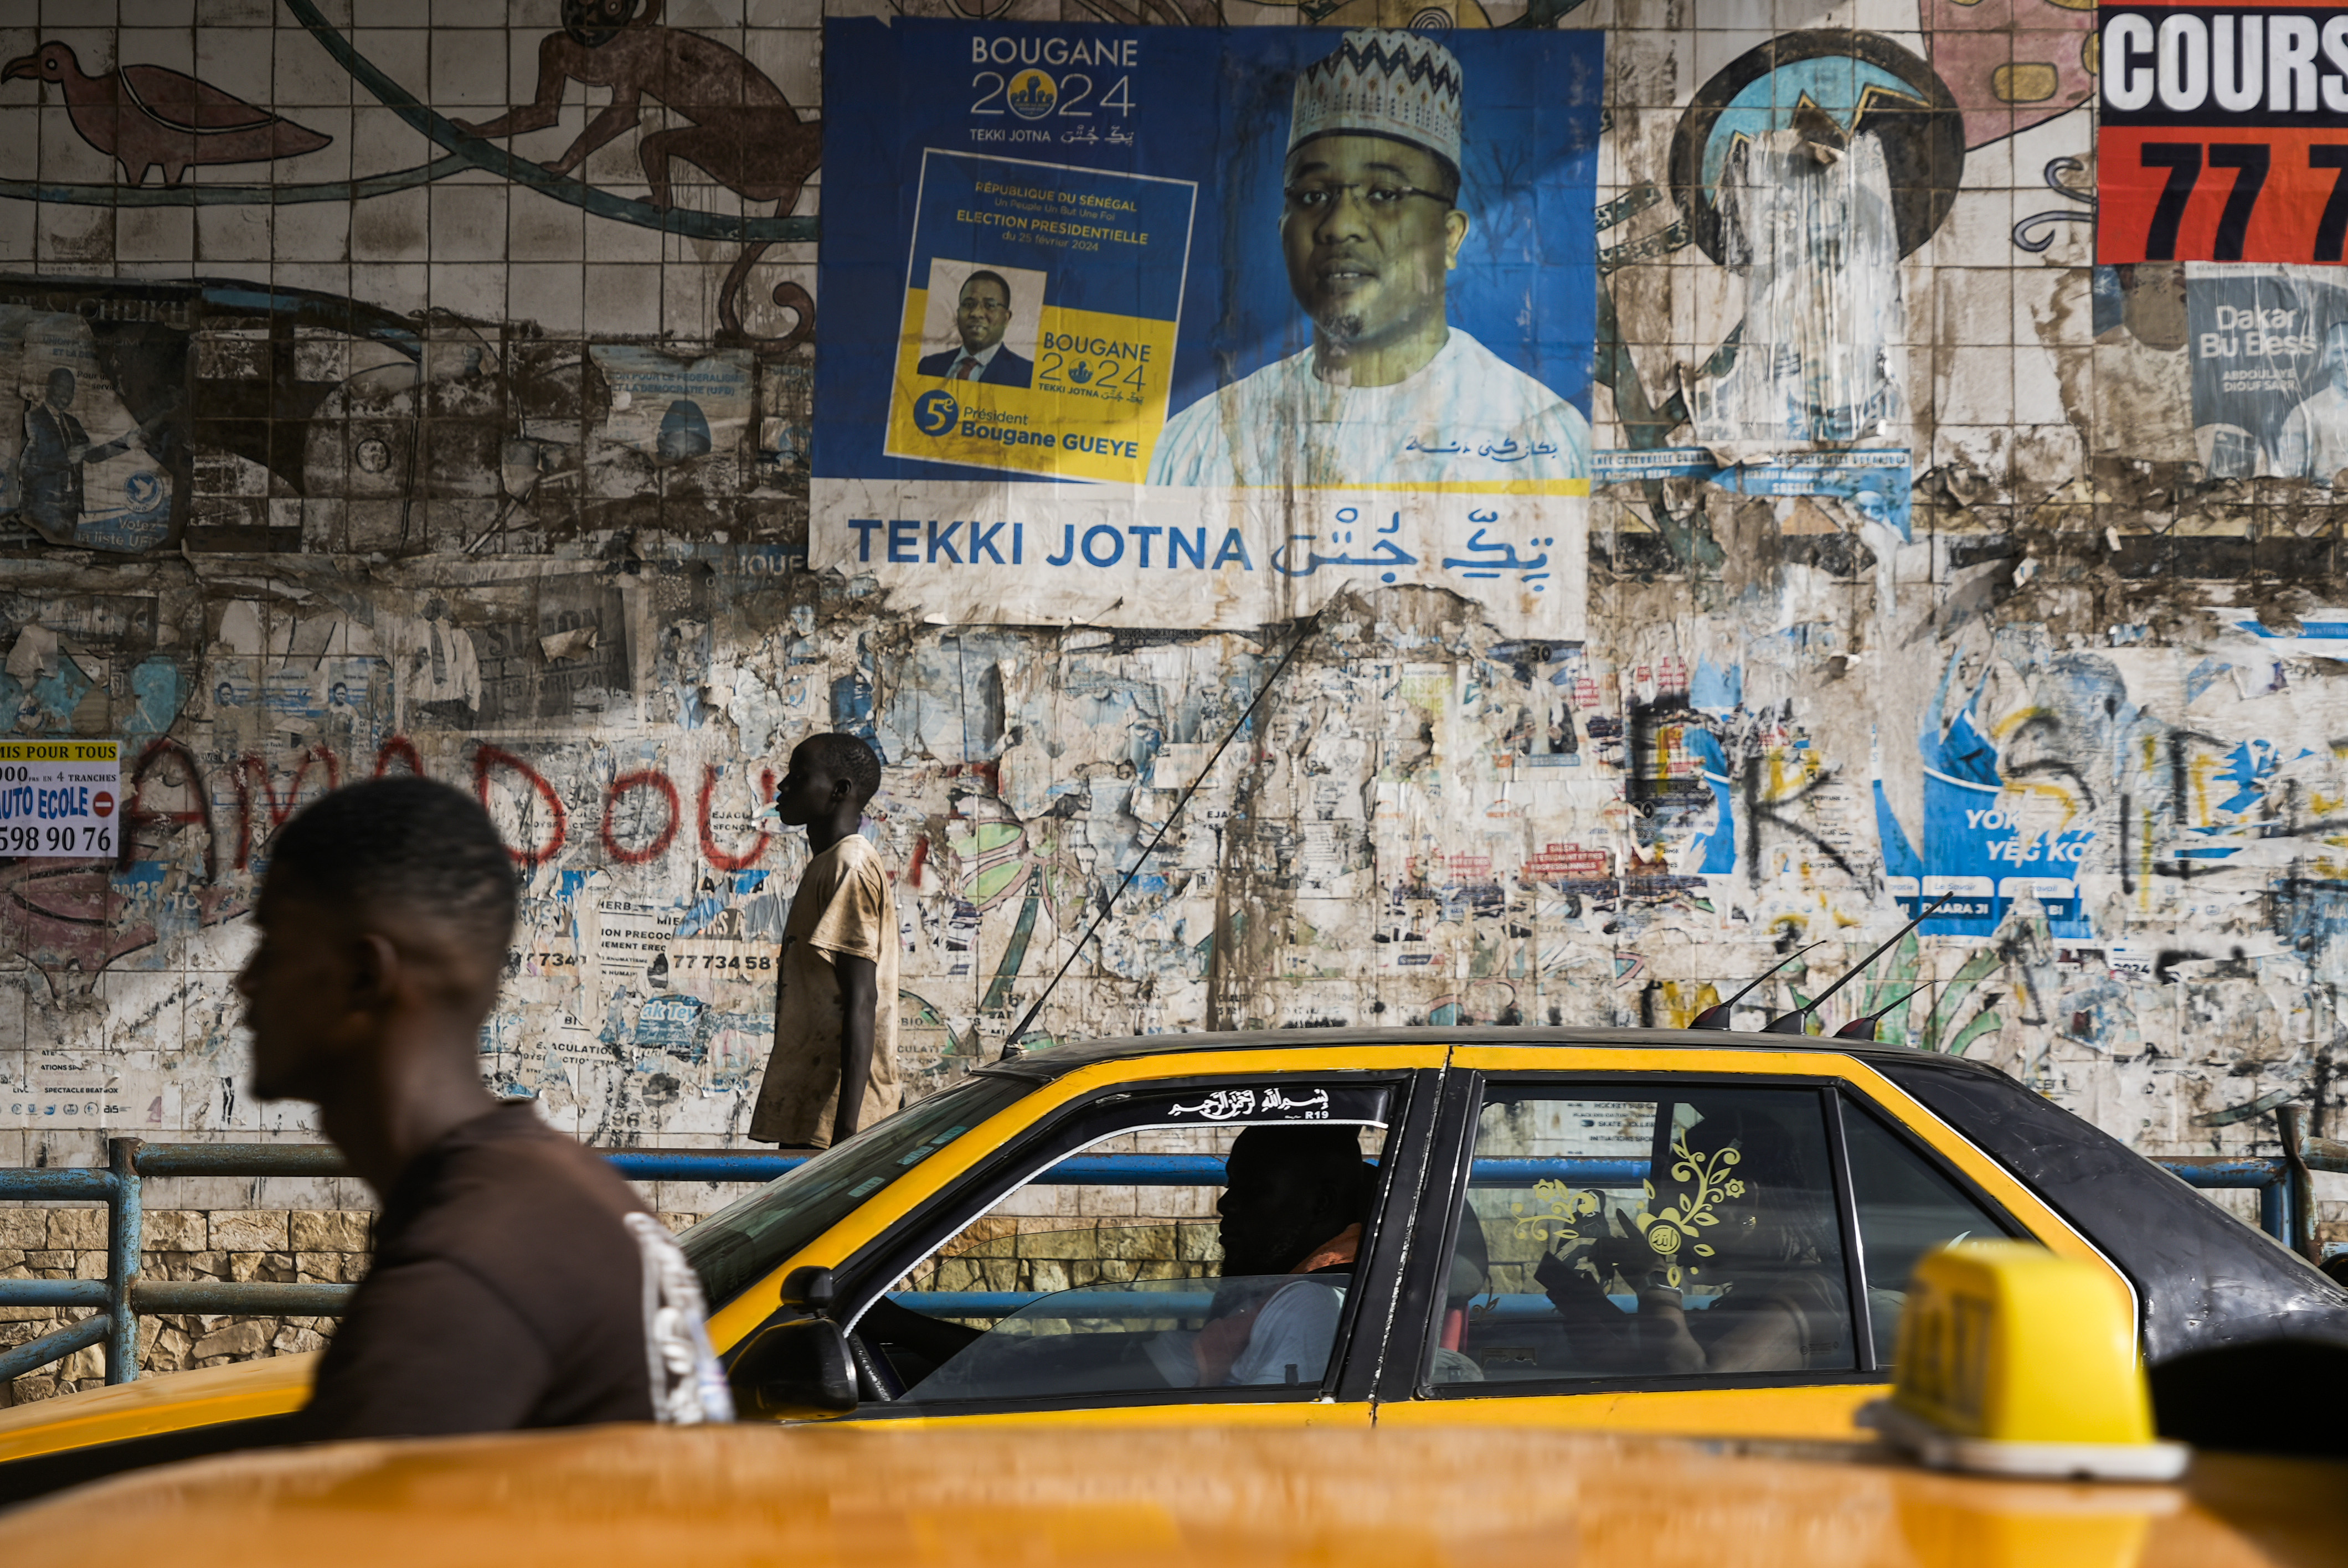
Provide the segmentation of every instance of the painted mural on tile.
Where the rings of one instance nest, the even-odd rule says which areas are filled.
[[[816,273],[825,173],[824,7],[735,0],[531,0],[464,26],[403,0],[207,0],[177,21],[109,0],[71,24],[0,25],[0,713],[10,736],[119,743],[120,846],[112,857],[0,859],[0,1159],[91,1160],[101,1136],[306,1132],[301,1107],[251,1102],[232,992],[272,835],[303,803],[353,779],[417,770],[481,794],[524,877],[523,921],[482,1071],[598,1142],[738,1143],[771,1032],[774,938],[805,850],[760,810],[793,744],[817,729],[864,734],[887,764],[866,827],[899,869],[901,1038],[923,1091],[993,1057],[1115,888],[1134,878],[1035,1021],[1030,1045],[1090,1033],[1423,1022],[1680,1023],[1811,942],[1746,1001],[1743,1022],[1798,1004],[1931,900],[1954,896],[1827,1010],[1885,1009],[1883,1038],[1997,1062],[2148,1153],[2274,1151],[2273,1105],[2297,1098],[2336,1136],[2348,985],[2348,611],[2335,487],[2331,269],[2318,260],[2097,263],[2094,13],[2074,3],[1578,0],[1275,5],[1246,0],[912,0],[830,12],[1131,35],[1173,26],[1564,30],[1600,36],[1585,618],[1562,635],[1510,617],[1480,582],[1352,581],[1320,602],[1233,614],[1179,597],[1004,613],[927,573],[931,514],[907,536],[925,571],[888,574],[809,546],[833,332]],[[901,253],[879,285],[902,327]],[[1245,740],[1207,763],[1261,692]]]

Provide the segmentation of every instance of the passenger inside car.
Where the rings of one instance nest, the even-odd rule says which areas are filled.
[[[1829,1275],[1825,1262],[1838,1252],[1825,1172],[1805,1172],[1792,1139],[1769,1117],[1740,1109],[1708,1118],[1684,1132],[1671,1147],[1676,1200],[1624,1235],[1603,1235],[1576,1256],[1550,1254],[1536,1267],[1535,1277],[1575,1338],[1587,1338],[1598,1356],[1628,1370],[1678,1374],[1802,1371],[1848,1364],[1848,1286],[1838,1265]],[[1704,1310],[1690,1312],[1671,1265],[1693,1236],[1710,1247],[1711,1301]],[[1637,1302],[1635,1313],[1624,1315],[1608,1295],[1625,1286]]]
[[[1855,1366],[1844,1256],[1821,1108],[1815,1091],[1777,1088],[1650,1098],[1603,1086],[1528,1085],[1492,1094],[1482,1108],[1443,1317],[1426,1374],[1436,1384],[1819,1371]]]
[[[1337,1124],[1251,1126],[1238,1137],[1226,1161],[1227,1188],[1219,1202],[1223,1276],[1227,1281],[1191,1348],[1198,1386],[1262,1384],[1320,1380],[1344,1303],[1344,1285],[1325,1277],[1298,1277],[1266,1292],[1259,1282],[1272,1276],[1351,1276],[1376,1180],[1376,1170],[1362,1162],[1355,1129]]]
[[[984,1330],[933,1320],[916,1326],[918,1292],[877,1304],[858,1329],[890,1348],[918,1345],[935,1369],[907,1379],[906,1402],[1050,1395],[1117,1389],[1135,1390],[1319,1385],[1324,1377],[1376,1188],[1378,1167],[1366,1162],[1358,1123],[1303,1122],[1249,1126],[1231,1139],[1223,1156],[1225,1184],[1216,1202],[1219,1261],[1210,1275],[1095,1282],[1035,1297]]]

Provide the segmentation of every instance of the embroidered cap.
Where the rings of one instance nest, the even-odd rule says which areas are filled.
[[[1345,133],[1379,135],[1418,146],[1445,159],[1456,171],[1461,164],[1461,68],[1451,52],[1425,35],[1397,29],[1360,29],[1346,31],[1335,51],[1301,71],[1294,94],[1289,151],[1319,136]]]

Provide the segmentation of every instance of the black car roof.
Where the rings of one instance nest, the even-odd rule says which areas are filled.
[[[1744,1048],[1841,1055],[2003,1077],[1985,1064],[1903,1047],[1834,1039],[1737,1031],[1616,1028],[1401,1026],[1397,1027],[1187,1032],[1076,1040],[1033,1049],[980,1070],[1047,1080],[1094,1063],[1164,1055],[1257,1050],[1301,1050],[1366,1046],[1388,1047],[1419,1045],[1714,1050]]]

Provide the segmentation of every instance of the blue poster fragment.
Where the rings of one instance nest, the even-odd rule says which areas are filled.
[[[1706,480],[1729,492],[1762,497],[1827,497],[1849,501],[1865,518],[1895,528],[1903,541],[1911,540],[1911,455],[1906,448],[1854,450],[1812,458],[1724,467],[1704,447],[1670,447],[1642,451],[1618,450],[1597,452],[1592,462],[1594,487],[1675,478]]]
[[[2094,835],[2093,828],[2070,825],[2078,818],[2065,804],[2055,805],[2044,825],[2029,805],[2030,792],[2001,777],[1997,752],[1976,723],[1973,701],[1969,701],[1941,734],[1929,730],[1917,739],[1923,776],[1921,854],[1902,829],[1880,777],[1872,784],[1888,890],[1910,917],[1935,899],[1951,897],[1920,929],[1927,934],[1987,937],[1994,933],[2018,897],[2033,896],[2055,938],[2089,938],[2095,935],[2076,883],[2079,865]],[[1941,712],[1948,679],[1930,712]]]

